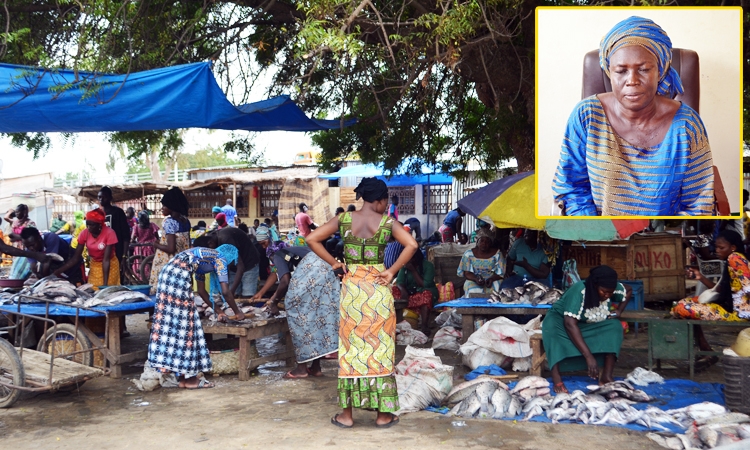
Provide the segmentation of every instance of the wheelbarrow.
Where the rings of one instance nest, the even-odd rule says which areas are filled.
[[[50,318],[13,312],[14,320],[9,320],[9,325],[0,328],[0,408],[8,408],[16,402],[22,392],[51,392],[75,389],[86,381],[106,374],[105,370],[93,367],[93,349],[89,341],[79,329],[77,324],[58,324]],[[45,325],[45,332],[36,350],[24,348],[22,344],[16,347],[8,340],[11,331],[17,337],[24,336],[25,326],[32,321],[42,321]]]

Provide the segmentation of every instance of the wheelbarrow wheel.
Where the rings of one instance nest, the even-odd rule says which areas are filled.
[[[0,381],[14,386],[23,387],[25,378],[24,369],[20,358],[16,350],[9,342],[4,339],[0,338]],[[13,405],[20,395],[21,391],[8,386],[0,386],[0,408],[8,408]]]
[[[140,263],[139,270],[139,275],[142,281],[142,284],[149,284],[152,266],[154,258],[154,255],[149,255],[143,259]]]
[[[55,349],[55,357],[78,351],[91,349],[92,346],[90,341],[82,331],[79,326],[77,333],[74,324],[57,324],[56,329],[52,328],[48,329],[44,337],[39,341],[37,350],[48,354],[52,354],[52,350]],[[93,351],[84,351],[64,358],[87,366],[93,366]]]

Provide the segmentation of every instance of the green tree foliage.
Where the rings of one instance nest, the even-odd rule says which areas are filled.
[[[471,159],[481,162],[489,175],[511,156],[517,159],[521,170],[533,169],[534,155],[535,74],[534,53],[534,8],[544,5],[682,6],[745,5],[737,0],[717,1],[659,0],[573,2],[556,0],[279,0],[272,2],[257,0],[178,1],[158,0],[125,0],[31,1],[6,0],[0,10],[0,61],[84,70],[125,72],[212,59],[218,82],[236,105],[245,102],[257,82],[272,80],[266,94],[290,93],[305,111],[318,116],[357,117],[360,123],[344,130],[317,134],[313,140],[322,148],[323,166],[332,167],[338,159],[357,152],[366,163],[383,161],[388,169],[397,167],[410,156],[436,165],[464,169]],[[247,135],[240,135],[226,148],[252,156],[252,145]],[[44,141],[37,137],[26,137],[29,148],[44,148]],[[750,76],[747,65],[750,45],[745,45],[745,78]]]

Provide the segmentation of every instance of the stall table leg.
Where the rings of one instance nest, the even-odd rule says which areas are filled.
[[[118,358],[121,353],[120,328],[120,317],[116,315],[108,315],[108,349],[114,358]],[[113,378],[122,378],[122,368],[120,362],[116,360],[117,361],[110,361],[110,376]]]

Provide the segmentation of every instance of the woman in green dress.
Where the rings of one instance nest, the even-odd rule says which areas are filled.
[[[568,392],[559,373],[566,371],[587,370],[589,376],[603,384],[614,381],[613,376],[614,365],[619,354],[623,338],[623,331],[619,320],[606,319],[618,319],[630,299],[630,289],[617,282],[617,272],[610,267],[602,265],[591,269],[588,279],[573,284],[553,306],[544,319],[542,326],[543,341],[548,363],[551,368],[555,393]],[[615,313],[610,314],[609,309],[610,302],[620,303]],[[598,371],[602,365],[604,370]]]
[[[330,423],[343,428],[351,428],[354,421],[352,414],[354,408],[377,410],[376,427],[385,428],[397,424],[399,419],[392,413],[398,411],[398,395],[394,373],[395,355],[395,334],[396,322],[394,300],[389,286],[398,271],[407,264],[418,247],[416,242],[399,222],[385,214],[388,203],[388,189],[383,181],[365,177],[355,190],[358,199],[362,198],[365,202],[360,210],[341,214],[315,230],[306,239],[311,250],[332,266],[335,272],[340,269],[344,273],[340,300],[338,405],[344,410],[332,418]],[[323,241],[339,230],[344,244],[344,264],[338,261],[324,248]],[[386,245],[391,234],[405,248],[394,264],[387,270],[383,264]]]

